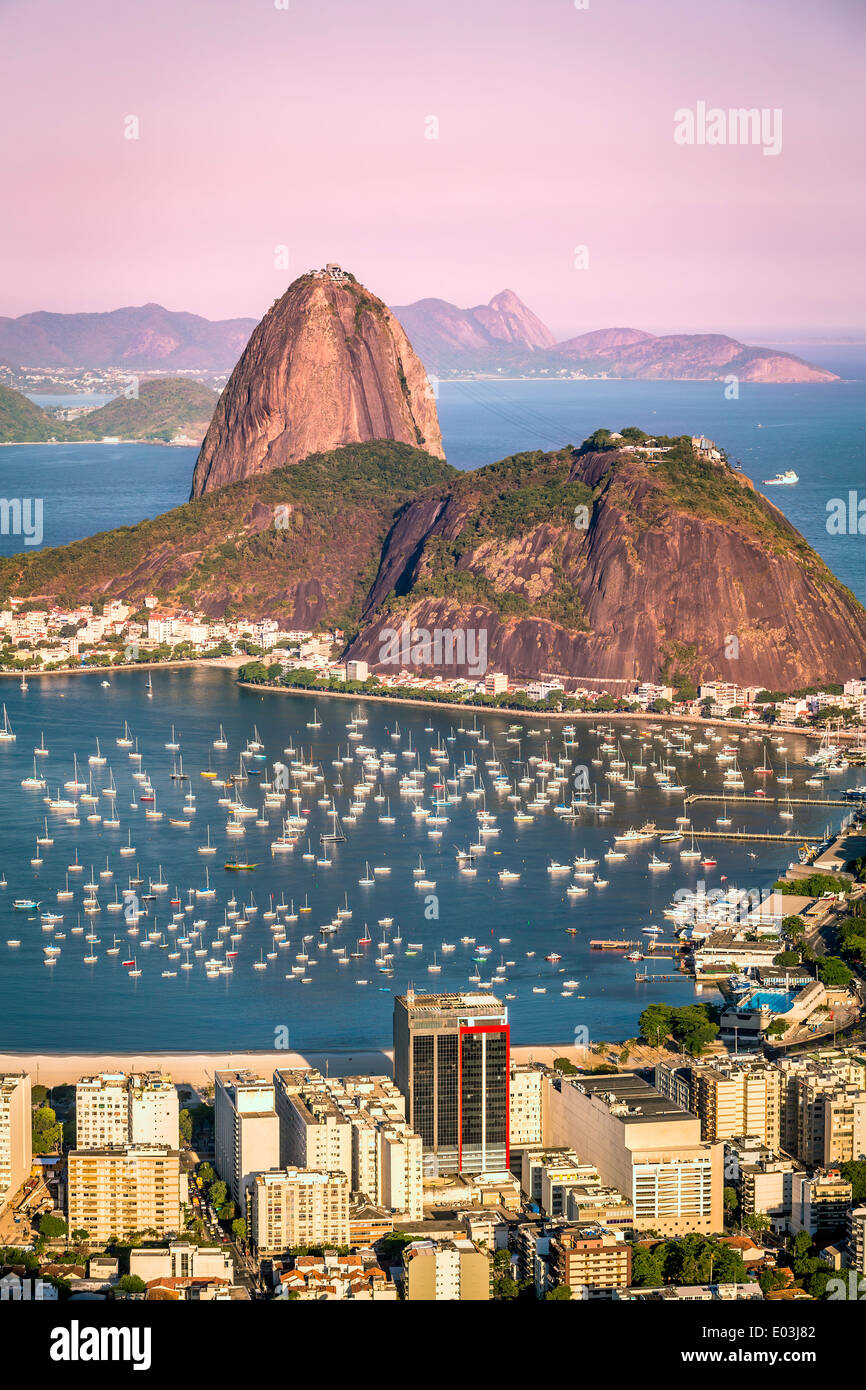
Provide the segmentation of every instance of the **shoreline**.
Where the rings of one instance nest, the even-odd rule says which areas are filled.
[[[683,714],[612,711],[561,711],[484,705],[467,702],[428,700],[367,692],[347,692],[297,686],[275,686],[238,680],[237,685],[243,689],[279,695],[296,695],[421,706],[434,710],[453,710],[477,712],[491,716],[512,717],[514,722],[524,718],[545,719],[570,722],[587,721],[608,721],[689,724],[708,729],[744,729],[765,735],[776,732],[820,740],[824,731],[777,723],[770,725],[745,721],[735,721],[723,719],[705,719],[700,715]],[[834,738],[856,740],[863,731],[834,731]]]
[[[155,662],[122,663],[108,666],[83,666],[64,668],[51,671],[36,669],[12,671],[0,670],[0,678],[11,678],[19,682],[22,674],[26,676],[27,680],[61,676],[82,675],[102,675],[104,679],[109,672],[120,672],[201,667],[218,667],[222,669],[236,669],[251,658],[244,656],[207,658],[201,657]]]
[[[57,1053],[0,1051],[0,1075],[24,1071],[30,1075],[33,1083],[50,1087],[78,1081],[81,1077],[106,1072],[161,1071],[178,1084],[187,1084],[197,1087],[212,1085],[215,1071],[249,1068],[269,1076],[276,1069],[315,1069],[339,1076],[362,1074],[393,1074],[393,1050],[361,1046],[356,1049],[309,1050],[305,1052],[260,1050],[133,1052],[113,1051]],[[534,1061],[552,1062],[555,1057],[566,1056],[571,1060],[599,1064],[599,1054],[586,1054],[582,1047],[564,1044],[511,1045],[511,1060],[519,1064]],[[622,1047],[621,1043],[604,1044],[610,1051]]]

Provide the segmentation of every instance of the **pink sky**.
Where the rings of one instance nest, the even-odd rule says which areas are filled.
[[[724,0],[591,0],[584,11],[568,0],[289,0],[287,12],[264,0],[0,0],[0,258],[4,267],[0,314],[104,309],[151,300],[211,317],[260,315],[298,272],[337,259],[391,304],[434,295],[468,306],[510,286],[562,336],[617,323],[661,332],[715,330],[758,339],[861,335],[866,330],[861,96],[866,6],[861,0]],[[777,158],[756,147],[676,146],[673,112],[700,102],[722,107],[782,108],[784,142]],[[140,140],[122,138],[127,115],[140,117]],[[274,247],[289,245],[289,271],[274,267]],[[572,267],[576,245],[589,246],[589,269]],[[439,119],[439,140],[424,139],[426,116]]]

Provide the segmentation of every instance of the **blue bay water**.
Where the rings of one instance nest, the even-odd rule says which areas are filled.
[[[796,846],[844,814],[828,804],[797,808],[793,826],[760,801],[727,806],[736,829],[791,831],[790,842],[762,846],[759,860],[747,843],[700,840],[722,807],[698,802],[692,813],[700,847],[719,861],[709,868],[679,860],[679,845],[640,844],[615,863],[603,859],[615,833],[650,820],[672,829],[683,798],[662,793],[647,771],[637,792],[613,787],[616,811],[605,821],[586,811],[577,825],[564,824],[549,808],[528,825],[515,825],[512,805],[492,789],[485,760],[496,755],[510,776],[520,775],[513,758],[561,754],[562,727],[529,720],[520,746],[505,742],[512,716],[484,718],[489,745],[462,730],[458,713],[364,701],[363,742],[349,743],[347,727],[355,702],[320,699],[317,729],[314,697],[244,691],[229,671],[198,668],[155,672],[150,700],[142,672],[112,672],[108,689],[99,674],[33,679],[26,694],[10,679],[2,689],[17,742],[0,744],[0,867],[8,885],[0,890],[0,1049],[270,1049],[284,1026],[294,1049],[388,1048],[394,991],[469,989],[476,947],[490,948],[477,970],[489,982],[502,963],[516,1043],[570,1043],[581,1028],[594,1040],[633,1035],[640,1010],[654,1000],[715,999],[684,977],[668,985],[637,984],[634,970],[666,971],[660,958],[636,967],[621,954],[591,950],[592,938],[647,941],[646,926],[660,925],[663,941],[674,939],[662,914],[677,888],[707,886],[765,889],[796,855]],[[396,753],[396,774],[376,777],[376,790],[389,798],[394,825],[380,823],[388,803],[373,801],[332,852],[329,868],[304,860],[305,838],[291,854],[271,856],[270,845],[281,829],[278,810],[265,828],[247,817],[244,837],[228,838],[218,790],[200,770],[233,771],[256,725],[269,767],[290,745],[321,765],[325,783],[302,793],[312,850],[321,856],[320,833],[331,825],[320,798],[333,792],[341,816],[362,773],[360,756],[336,769],[333,760],[365,746]],[[441,840],[433,840],[396,785],[418,751],[423,768],[439,740],[450,751],[449,777],[473,755],[500,833],[486,839],[474,879],[459,873],[455,853],[477,839],[479,805],[465,794],[446,808]],[[207,919],[198,946],[221,958],[231,944],[217,933],[233,891],[242,905],[254,894],[259,910],[242,932],[233,974],[207,979],[200,957],[185,974],[156,942],[144,947],[148,930],[172,939],[170,899],[204,885],[206,864],[218,897],[196,901],[184,920]],[[49,755],[38,760],[52,796],[72,777],[74,753],[100,804],[80,806],[78,827],[46,808],[43,791],[22,788],[42,733]],[[131,877],[166,882],[135,941],[107,904]],[[718,788],[721,774],[711,751],[679,758],[656,742],[646,758],[671,759],[682,782],[700,792]],[[597,859],[608,884],[569,898],[568,879],[547,872],[551,859],[566,863],[581,854]],[[138,743],[164,819],[148,821],[127,751],[115,744],[126,719]],[[287,929],[291,944],[268,961],[272,930],[262,915],[281,896],[311,909]],[[777,768],[787,755],[795,781],[792,796],[831,796],[857,779],[853,770],[834,777],[830,793],[804,790],[803,740],[790,739],[787,753],[768,749]],[[170,725],[174,724],[196,802],[190,829],[172,827],[168,818],[182,816],[185,787],[171,779]],[[596,780],[599,736],[579,724],[577,745],[567,754]],[[32,899],[64,919],[51,933],[33,912],[12,910],[13,899]],[[749,792],[762,781],[750,772],[764,752],[759,741],[743,744],[741,761]],[[118,829],[87,820],[87,814],[108,815],[104,788],[114,772]],[[287,978],[307,935],[309,985]],[[375,966],[382,941],[397,936],[391,978]],[[332,935],[321,935],[346,896],[353,915]],[[86,917],[81,907],[92,869],[100,912]],[[617,730],[627,760],[637,760],[637,731]],[[240,789],[244,802],[259,811],[261,798],[253,778]],[[260,867],[238,874],[222,867],[237,854]],[[434,889],[418,890],[413,872],[420,857]],[[647,868],[653,847],[672,865],[664,874]],[[69,876],[74,902],[56,901],[75,861],[84,871]],[[519,882],[501,886],[497,874],[505,867],[521,874]],[[427,772],[423,804],[431,808],[436,774]],[[56,966],[43,965],[44,946],[60,945]],[[211,748],[221,722],[230,746],[225,752]],[[107,765],[89,766],[98,734]],[[366,866],[391,870],[365,888]],[[121,962],[134,956],[143,975],[132,980]],[[52,844],[35,849],[46,815]],[[361,954],[340,966],[335,945]],[[99,938],[93,944],[72,930],[79,922]],[[118,854],[128,835],[137,852],[129,859]],[[198,855],[209,831],[216,855]],[[116,934],[121,954],[107,956]],[[563,998],[564,981],[578,982]]]
[[[280,817],[234,841],[224,836],[224,814],[199,770],[211,755],[217,768],[237,766],[237,753],[257,722],[271,761],[289,741],[311,743],[330,783],[338,743],[345,749],[349,706],[343,701],[320,701],[321,730],[306,731],[312,705],[306,697],[262,696],[238,689],[225,671],[154,672],[154,699],[146,700],[142,674],[114,673],[106,691],[97,676],[34,678],[26,695],[10,680],[1,682],[18,742],[0,746],[0,862],[9,886],[0,892],[0,1047],[10,1049],[271,1048],[277,1027],[288,1026],[293,1048],[389,1047],[393,992],[412,982],[420,989],[463,988],[474,966],[464,934],[493,947],[482,978],[502,959],[515,961],[507,970],[515,1042],[568,1043],[583,1026],[594,1039],[633,1034],[639,1012],[651,999],[695,997],[689,982],[663,987],[635,983],[633,963],[589,949],[590,937],[639,937],[680,886],[693,886],[699,871],[684,870],[674,850],[669,873],[648,872],[649,845],[610,867],[610,886],[574,900],[547,870],[549,859],[602,854],[614,831],[650,819],[669,826],[680,805],[664,804],[655,788],[618,797],[611,822],[567,827],[549,812],[529,826],[515,827],[508,807],[497,807],[502,833],[486,852],[475,880],[458,875],[453,850],[475,834],[474,804],[463,799],[437,845],[394,796],[395,827],[380,826],[373,804],[325,869],[303,862],[300,847],[283,862],[269,855]],[[663,433],[706,432],[758,482],[790,467],[800,475],[800,485],[767,492],[863,602],[866,598],[863,538],[827,536],[826,503],[863,485],[866,387],[860,380],[825,386],[742,386],[737,401],[728,401],[719,383],[527,382],[442,383],[438,405],[448,458],[459,468],[473,468],[514,452],[577,443],[596,427],[635,424]],[[41,963],[48,934],[10,906],[13,896],[44,897],[52,909],[76,847],[85,866],[112,867],[108,888],[125,885],[130,863],[117,855],[130,827],[144,876],[162,871],[173,889],[200,885],[210,861],[219,897],[206,912],[211,940],[233,887],[242,900],[253,890],[261,910],[245,930],[234,974],[208,981],[200,968],[163,980],[164,951],[145,947],[137,982],[105,951],[114,934],[102,887],[96,966],[83,965],[83,937],[71,933],[82,900],[79,888],[55,968]],[[45,544],[59,544],[157,514],[186,500],[196,451],[145,445],[17,446],[0,449],[0,495],[44,498]],[[21,789],[43,728],[51,789],[71,776],[72,752],[85,759],[99,733],[117,778],[120,831],[99,824],[57,825],[37,871],[29,863],[45,809],[41,793]],[[169,778],[168,728],[177,723],[199,808],[189,832],[145,820],[141,804],[133,811],[129,761],[113,742],[128,717],[166,813],[179,811],[183,798]],[[708,841],[719,863],[705,877],[751,890],[766,887],[786,865],[803,835],[815,836],[842,814],[838,808],[798,809],[791,845],[770,845],[754,860],[746,847]],[[365,743],[387,748],[395,719],[422,751],[449,734],[454,716],[369,703]],[[260,973],[251,969],[271,935],[261,916],[271,892],[309,897],[313,912],[292,929],[293,946]],[[347,891],[354,915],[337,940],[351,947],[366,920],[373,940],[362,961],[340,967],[332,950],[318,951],[318,927],[331,919]],[[388,916],[403,930],[393,978],[382,980],[374,966],[378,919]],[[410,871],[420,852],[437,887],[441,918],[427,921]],[[302,935],[313,933],[311,985],[284,979]],[[709,790],[720,781],[715,764],[695,757],[679,768],[682,781]],[[736,810],[735,825],[784,830],[771,808],[754,803]],[[219,866],[238,848],[263,865],[251,875],[229,875]],[[357,885],[367,859],[393,870],[371,890]],[[505,721],[492,717],[487,725],[500,757],[512,756],[504,741]],[[196,854],[208,823],[220,853],[208,862]],[[221,720],[231,743],[230,754],[215,755],[209,745]],[[574,761],[589,762],[595,743],[582,727]],[[311,831],[314,844],[326,816],[311,795]],[[517,868],[521,883],[501,889],[498,868]],[[22,549],[20,538],[0,535],[0,554]],[[706,805],[694,824],[710,827],[714,813]],[[581,982],[566,1000],[559,991],[569,977]],[[168,908],[157,903],[157,927],[167,927]],[[468,738],[458,734],[453,756],[462,757]],[[796,767],[794,795],[802,794],[803,768]],[[427,973],[435,949],[442,973]],[[524,756],[543,741],[533,737],[521,750]],[[98,788],[109,773],[94,768]],[[791,743],[792,765],[804,751]]]

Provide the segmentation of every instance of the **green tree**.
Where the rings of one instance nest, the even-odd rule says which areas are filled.
[[[192,1138],[192,1119],[189,1110],[185,1108],[179,1112],[179,1132],[181,1141],[185,1145],[189,1145]]]
[[[561,1284],[550,1290],[545,1295],[545,1301],[570,1301],[572,1298],[572,1289],[567,1285]]]
[[[818,962],[818,972],[822,983],[829,988],[842,989],[849,985],[852,978],[852,972],[839,957],[827,956],[821,958]]]
[[[32,1128],[32,1145],[34,1154],[49,1154],[58,1150],[62,1142],[63,1129],[61,1124],[57,1123],[55,1111],[47,1105],[42,1105],[33,1113]]]
[[[840,1164],[840,1171],[843,1177],[852,1184],[852,1206],[858,1206],[866,1202],[866,1161],[860,1160],[846,1161]]]
[[[129,1294],[141,1294],[146,1293],[147,1286],[145,1282],[138,1276],[128,1274],[121,1277],[118,1281],[116,1287],[119,1291]]]
[[[632,1247],[632,1271],[631,1282],[636,1287],[659,1287],[663,1285],[664,1279],[659,1259],[656,1253],[657,1247],[651,1248],[635,1243]]]
[[[47,1239],[56,1239],[67,1234],[68,1229],[67,1224],[64,1220],[49,1213],[44,1213],[40,1220],[39,1227],[39,1233]]]
[[[227,1192],[226,1184],[221,1180],[217,1179],[210,1184],[209,1193],[209,1199],[215,1210],[220,1211],[226,1202]]]

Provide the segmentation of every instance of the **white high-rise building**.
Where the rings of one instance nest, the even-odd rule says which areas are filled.
[[[121,1073],[104,1073],[80,1079],[76,1087],[76,1148],[80,1150],[92,1150],[127,1144],[129,1140],[129,1106],[126,1074]]]
[[[175,1149],[179,1141],[179,1105],[177,1091],[171,1080],[158,1073],[148,1073],[141,1075],[133,1075],[130,1079],[128,1091],[130,1142],[134,1144],[164,1144]]]
[[[101,1074],[80,1079],[76,1087],[76,1148],[81,1149],[95,1149],[128,1144],[157,1144],[177,1148],[179,1140],[179,1108],[177,1092],[170,1078],[156,1072],[128,1075],[121,1072]]]
[[[217,1172],[226,1183],[241,1214],[246,1214],[247,1188],[254,1175],[278,1168],[280,1155],[279,1122],[276,1111],[274,1086],[250,1070],[219,1072],[215,1073],[215,1159]]]
[[[32,1161],[31,1079],[27,1073],[0,1073],[0,1212],[29,1175]]]

